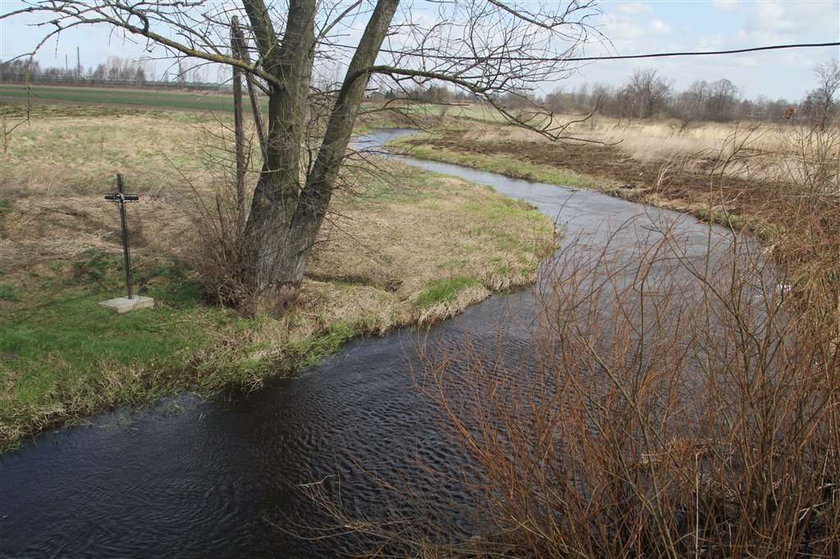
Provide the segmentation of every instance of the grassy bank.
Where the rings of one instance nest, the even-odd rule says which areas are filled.
[[[0,367],[0,448],[9,448],[31,433],[116,405],[149,403],[164,395],[187,391],[210,395],[258,387],[268,376],[286,374],[324,358],[353,336],[383,333],[398,326],[430,322],[449,316],[497,291],[531,283],[540,257],[553,243],[551,222],[534,209],[475,185],[385,162],[376,169],[357,164],[348,169],[313,257],[295,309],[279,320],[264,316],[244,318],[229,310],[206,304],[192,261],[200,206],[225,189],[230,160],[226,122],[185,113],[101,110],[85,106],[83,115],[64,110],[61,116],[42,114],[14,132],[0,164]],[[97,302],[120,295],[122,278],[117,212],[102,196],[112,185],[114,172],[123,172],[129,189],[140,193],[142,199],[128,208],[138,291],[156,298],[155,308],[119,316],[100,308]]]

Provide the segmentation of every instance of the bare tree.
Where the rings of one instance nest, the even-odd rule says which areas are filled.
[[[263,170],[255,188],[244,234],[245,251],[237,270],[240,290],[230,301],[246,312],[282,313],[294,299],[302,279],[308,257],[326,213],[368,82],[389,79],[401,84],[447,83],[495,105],[512,124],[534,128],[553,138],[563,137],[564,126],[543,110],[508,112],[496,101],[507,91],[520,90],[563,75],[571,69],[563,62],[592,32],[586,21],[596,13],[594,0],[573,0],[535,4],[511,0],[457,0],[399,7],[399,0],[287,0],[271,4],[261,0],[240,0],[242,5],[218,0],[29,0],[26,7],[0,15],[0,20],[22,14],[43,14],[44,42],[69,28],[101,23],[164,48],[173,55],[237,67],[260,83],[269,101]],[[347,67],[342,84],[332,94],[329,116],[318,134],[320,142],[307,142],[307,115],[314,67],[337,63]],[[254,46],[255,60],[233,56],[229,52],[230,20],[235,14],[247,22],[246,41]]]
[[[714,121],[723,122],[731,119],[737,101],[738,89],[732,82],[726,79],[721,79],[717,81],[709,84],[709,96],[706,103],[706,119]]]
[[[632,75],[623,91],[631,104],[633,114],[639,118],[649,118],[655,116],[656,112],[664,105],[670,94],[671,88],[666,80],[658,76],[656,70],[637,70]]]
[[[809,93],[803,105],[806,113],[810,115],[816,127],[821,130],[825,130],[837,113],[838,103],[838,93],[840,93],[840,63],[835,59],[815,67],[815,72],[818,78],[818,87]]]

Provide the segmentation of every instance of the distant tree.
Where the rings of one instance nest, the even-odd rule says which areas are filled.
[[[671,90],[671,86],[666,80],[658,76],[656,70],[637,70],[632,75],[622,91],[622,95],[629,106],[630,111],[627,116],[634,116],[640,118],[652,118],[667,103]]]
[[[815,126],[821,130],[825,130],[837,115],[838,111],[838,94],[840,94],[840,63],[835,59],[815,67],[815,72],[818,78],[818,86],[807,95],[802,107],[804,113],[809,116]]]
[[[545,100],[545,106],[553,112],[562,114],[571,112],[571,104],[569,100],[569,96],[562,89],[558,89],[546,95]]]
[[[185,69],[181,60],[179,60],[178,65],[178,69],[176,77],[176,81],[179,89],[183,89],[186,84],[187,80],[187,70]]]
[[[106,72],[107,74],[106,66],[100,62],[97,66],[92,75],[93,80],[97,83],[102,83],[106,78]]]
[[[708,98],[705,104],[705,119],[720,122],[731,120],[733,116],[733,112],[737,103],[738,88],[727,79],[722,79],[708,85]]]
[[[500,102],[507,110],[521,110],[536,104],[537,100],[534,96],[532,92],[524,89],[513,89],[500,97]]]
[[[706,104],[709,98],[710,92],[710,87],[707,81],[701,80],[696,80],[689,87],[678,96],[676,111],[679,117],[686,123],[693,121],[703,120],[706,115]]]

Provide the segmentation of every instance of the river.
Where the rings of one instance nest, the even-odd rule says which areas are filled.
[[[439,430],[440,411],[414,390],[412,368],[418,343],[416,331],[406,329],[381,338],[355,340],[332,357],[296,377],[269,382],[265,388],[233,402],[181,397],[139,412],[120,410],[93,418],[89,424],[50,431],[0,459],[0,555],[5,557],[104,556],[295,556],[330,555],[359,550],[357,539],[311,540],[325,520],[318,507],[305,496],[298,485],[324,479],[332,491],[340,491],[343,505],[354,515],[379,514],[389,506],[402,513],[411,509],[375,480],[404,478],[437,514],[449,519],[454,531],[467,535],[480,519],[471,518],[471,495],[457,482],[445,483],[440,480],[471,475],[472,463]],[[640,241],[654,243],[663,222],[673,224],[686,255],[704,256],[711,234],[725,240],[730,233],[700,223],[690,217],[644,206],[595,192],[524,181],[456,166],[402,157],[406,164],[494,187],[499,193],[530,202],[554,219],[566,234],[564,244],[578,251],[600,251],[609,243],[616,259],[632,259]],[[431,329],[433,337],[455,344],[467,335],[492,347],[495,324],[510,324],[509,352],[527,352],[527,327],[536,310],[533,289],[498,295]],[[374,149],[406,131],[377,131],[359,142]],[[441,475],[429,475],[428,466],[438,469]]]

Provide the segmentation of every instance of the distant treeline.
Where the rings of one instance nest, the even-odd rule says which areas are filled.
[[[752,100],[741,97],[739,88],[726,78],[714,81],[697,80],[684,90],[677,91],[668,79],[653,70],[634,71],[623,86],[606,85],[584,85],[573,91],[559,89],[541,98],[528,91],[511,91],[496,100],[510,110],[523,110],[538,104],[560,114],[586,114],[596,110],[598,114],[620,118],[644,119],[655,118],[675,118],[685,123],[697,121],[725,122],[742,120],[808,122],[823,127],[835,120],[840,112],[840,64],[835,60],[816,67],[817,87],[797,102],[761,97]],[[84,69],[79,66],[61,68],[43,67],[36,61],[20,59],[0,63],[0,83],[23,83],[107,87],[134,87],[138,88],[212,90],[227,89],[231,85],[205,82],[203,66],[185,67],[179,62],[170,79],[168,71],[162,80],[155,79],[154,70],[145,62],[111,56],[106,62]],[[473,96],[444,86],[431,84],[400,90],[379,90],[368,95],[373,99],[407,98],[421,102],[442,103],[471,101]]]
[[[86,69],[77,66],[61,68],[57,67],[42,67],[38,62],[21,59],[4,62],[0,61],[0,83],[58,85],[168,89],[214,90],[227,87],[219,84],[206,82],[201,68],[184,69],[180,64],[170,80],[167,72],[163,80],[155,79],[154,72],[149,70],[145,62],[115,57],[110,57],[106,62]]]
[[[743,120],[776,121],[806,121],[824,126],[837,117],[840,107],[837,96],[840,91],[840,67],[836,60],[816,68],[818,86],[798,102],[770,98],[747,99],[740,96],[739,88],[727,79],[712,81],[698,80],[682,91],[675,90],[669,80],[652,70],[633,72],[625,84],[617,87],[606,85],[584,85],[574,91],[558,90],[541,98],[528,91],[509,92],[497,100],[504,106],[511,110],[524,109],[539,104],[559,114],[586,114],[596,110],[599,114],[620,118],[644,119],[655,118],[675,118],[684,122],[701,121],[725,122]],[[398,92],[392,90],[375,93],[375,97],[386,98],[406,97],[425,102],[457,102],[471,99],[471,95],[454,92],[446,87],[431,85]]]

